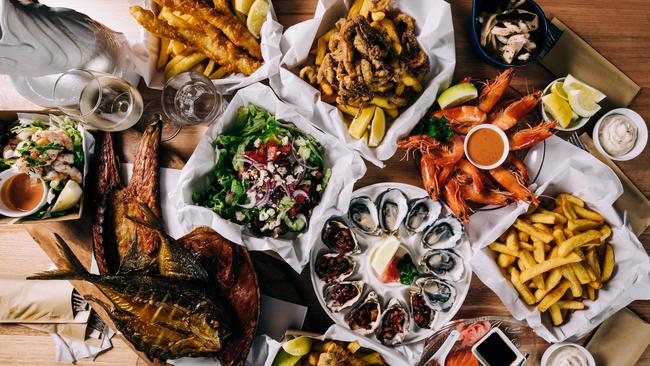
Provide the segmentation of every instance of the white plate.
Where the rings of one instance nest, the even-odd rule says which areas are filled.
[[[457,299],[449,311],[437,313],[432,329],[420,329],[412,320],[410,315],[409,290],[412,286],[397,284],[384,284],[373,274],[370,265],[371,246],[380,242],[386,236],[373,236],[364,234],[352,228],[359,242],[361,253],[350,257],[357,263],[354,273],[344,281],[362,280],[365,284],[362,296],[355,306],[362,301],[372,288],[379,296],[382,313],[385,309],[385,306],[391,298],[397,298],[409,313],[410,324],[409,333],[402,344],[408,344],[424,340],[451,320],[461,307],[468,292],[470,285],[472,272],[469,263],[471,252],[470,246],[466,235],[454,249],[464,259],[465,273],[460,280],[452,283],[457,289]],[[326,283],[317,277],[314,270],[314,265],[318,255],[327,252],[332,252],[322,241],[319,236],[311,251],[310,265],[312,284],[321,305],[325,311],[335,323],[349,329],[345,316],[354,306],[345,309],[337,313],[332,312],[327,307],[323,297],[323,289]],[[361,188],[353,192],[352,198],[360,196],[368,196],[374,201],[380,193],[390,188],[397,188],[404,192],[409,200],[428,196],[425,190],[418,187],[401,183],[379,183]],[[417,265],[421,258],[428,250],[421,245],[422,232],[409,236],[402,224],[398,232],[401,243],[406,247],[412,256],[413,262]],[[449,215],[449,210],[443,203],[443,211],[441,217]],[[381,342],[372,334],[367,336],[375,342]]]
[[[579,117],[579,118],[571,122],[568,127],[565,128],[559,125],[555,129],[562,131],[574,131],[579,129],[586,125],[590,118],[588,117]],[[562,82],[566,79],[563,77],[555,80],[547,85],[543,91],[542,96],[544,96],[551,93],[550,89],[553,84],[557,82]],[[552,120],[546,113],[545,108],[542,101],[540,103],[541,113],[544,121],[548,122]]]

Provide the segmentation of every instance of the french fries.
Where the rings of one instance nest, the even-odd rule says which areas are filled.
[[[568,193],[557,194],[554,207],[539,208],[516,219],[515,223],[494,242],[487,247],[494,252],[497,264],[526,304],[537,307],[540,312],[549,314],[551,322],[556,326],[563,325],[570,317],[571,312],[588,308],[584,300],[596,301],[598,292],[615,273],[615,257],[614,248],[607,241],[612,231],[602,215],[588,208],[583,200]]]

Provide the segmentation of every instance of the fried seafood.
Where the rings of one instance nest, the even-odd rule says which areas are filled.
[[[299,72],[300,77],[320,90],[324,101],[335,103],[342,111],[358,118],[364,108],[374,106],[384,111],[394,118],[414,101],[422,90],[422,80],[429,70],[429,59],[418,43],[415,33],[415,21],[409,15],[399,12],[388,12],[389,0],[358,0],[351,8],[347,18],[338,19],[334,28],[318,38],[313,63],[305,66]],[[368,127],[372,114],[362,122],[355,118],[350,127],[350,134],[355,138],[360,138]],[[358,132],[353,127],[355,122],[362,125]]]
[[[131,15],[146,29],[161,39],[160,51],[157,64],[158,69],[163,69],[166,79],[179,73],[192,70],[202,73],[212,79],[221,78],[227,74],[240,72],[246,75],[252,75],[261,65],[262,56],[260,43],[230,8],[227,2],[220,0],[214,1],[212,5],[200,0],[155,0],[156,4],[162,8],[157,16],[151,11],[138,6],[130,6]]]
[[[467,201],[485,205],[506,206],[518,200],[534,205],[539,203],[533,192],[527,187],[529,183],[527,169],[524,163],[511,153],[502,165],[490,170],[487,175],[464,158],[464,136],[473,128],[481,124],[490,123],[504,131],[507,135],[511,152],[529,148],[554,134],[553,129],[559,124],[554,121],[542,123],[533,127],[517,128],[522,123],[522,119],[539,103],[541,92],[534,92],[519,99],[500,103],[512,79],[513,69],[508,69],[491,81],[486,82],[478,98],[476,105],[463,105],[435,111],[415,129],[415,133],[398,142],[398,146],[410,152],[417,151],[421,153],[420,166],[424,187],[433,199],[437,199],[442,195],[454,214],[463,221],[468,221],[470,209]],[[468,77],[462,82],[470,82]]]

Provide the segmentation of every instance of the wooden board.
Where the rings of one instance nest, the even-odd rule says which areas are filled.
[[[641,86],[642,91],[630,107],[646,118],[650,118],[650,96],[646,93],[650,83],[650,69],[645,61],[646,50],[650,48],[650,35],[641,25],[646,24],[650,3],[645,0],[571,0],[545,0],[541,3],[548,16],[557,16]],[[297,277],[286,264],[260,253],[254,253],[253,257],[259,277],[263,279],[261,285],[263,293],[309,306],[304,329],[322,333],[331,323],[329,317],[323,312],[313,293],[307,270]],[[451,2],[454,21],[457,54],[456,79],[469,75],[477,78],[494,76],[496,69],[477,60],[471,49],[469,31],[471,0],[456,0]],[[52,355],[45,352],[31,352],[32,347],[44,347],[48,344],[32,332],[15,331],[15,327],[0,326],[0,358],[9,364],[50,364]],[[27,229],[49,255],[55,257],[51,249],[52,232],[59,232],[75,243],[75,251],[85,263],[89,263],[90,243],[86,235],[89,225],[88,220],[73,223],[31,226]],[[356,188],[382,181],[400,182],[422,186],[414,162],[402,160],[402,154],[398,153],[381,170],[369,164],[366,176],[357,183]],[[509,315],[496,296],[474,276],[470,293],[456,318],[462,318],[486,315]],[[182,161],[189,158],[205,127],[183,128],[180,135],[171,141],[162,145],[163,156],[162,165],[177,168],[182,167]],[[316,1],[275,0],[274,5],[280,21],[286,27],[312,17]],[[646,150],[641,156],[631,161],[618,164],[646,196],[650,195],[650,170],[647,162],[650,157],[650,150]],[[518,90],[529,90],[542,87],[555,78],[538,64],[534,63],[518,71],[513,84]],[[0,83],[0,109],[20,109],[30,104],[17,96],[8,83]],[[117,139],[123,148],[123,161],[132,161],[138,142],[138,133],[130,130]],[[16,229],[1,229],[0,242],[27,246],[24,232]],[[108,352],[106,358],[115,356],[113,364],[131,365],[136,364],[122,345],[116,350]],[[37,257],[33,244],[28,251],[6,251],[7,256],[18,255],[25,268],[33,268],[29,273],[44,269],[30,266],[30,253]],[[631,308],[645,320],[650,322],[650,301],[632,303]],[[159,100],[159,93],[140,86],[144,100]],[[97,6],[125,6],[126,1],[96,0]],[[640,238],[646,249],[650,250],[650,232],[646,231]],[[638,365],[650,365],[650,351],[646,350]],[[283,290],[288,283],[293,291],[288,295]],[[14,242],[18,232],[22,234],[23,241]],[[7,267],[0,265],[0,272],[5,272]],[[72,3],[84,0],[65,0]],[[26,337],[36,337],[31,342]],[[606,18],[606,26],[601,22]]]

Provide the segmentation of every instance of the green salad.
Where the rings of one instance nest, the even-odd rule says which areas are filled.
[[[264,109],[254,105],[239,108],[235,123],[237,132],[218,136],[213,142],[217,154],[216,165],[207,189],[193,194],[193,203],[209,208],[223,218],[248,227],[253,231],[264,236],[278,237],[288,232],[301,232],[305,230],[313,208],[319,203],[327,185],[331,171],[325,164],[322,145],[311,136],[298,129],[294,125],[278,120]]]

